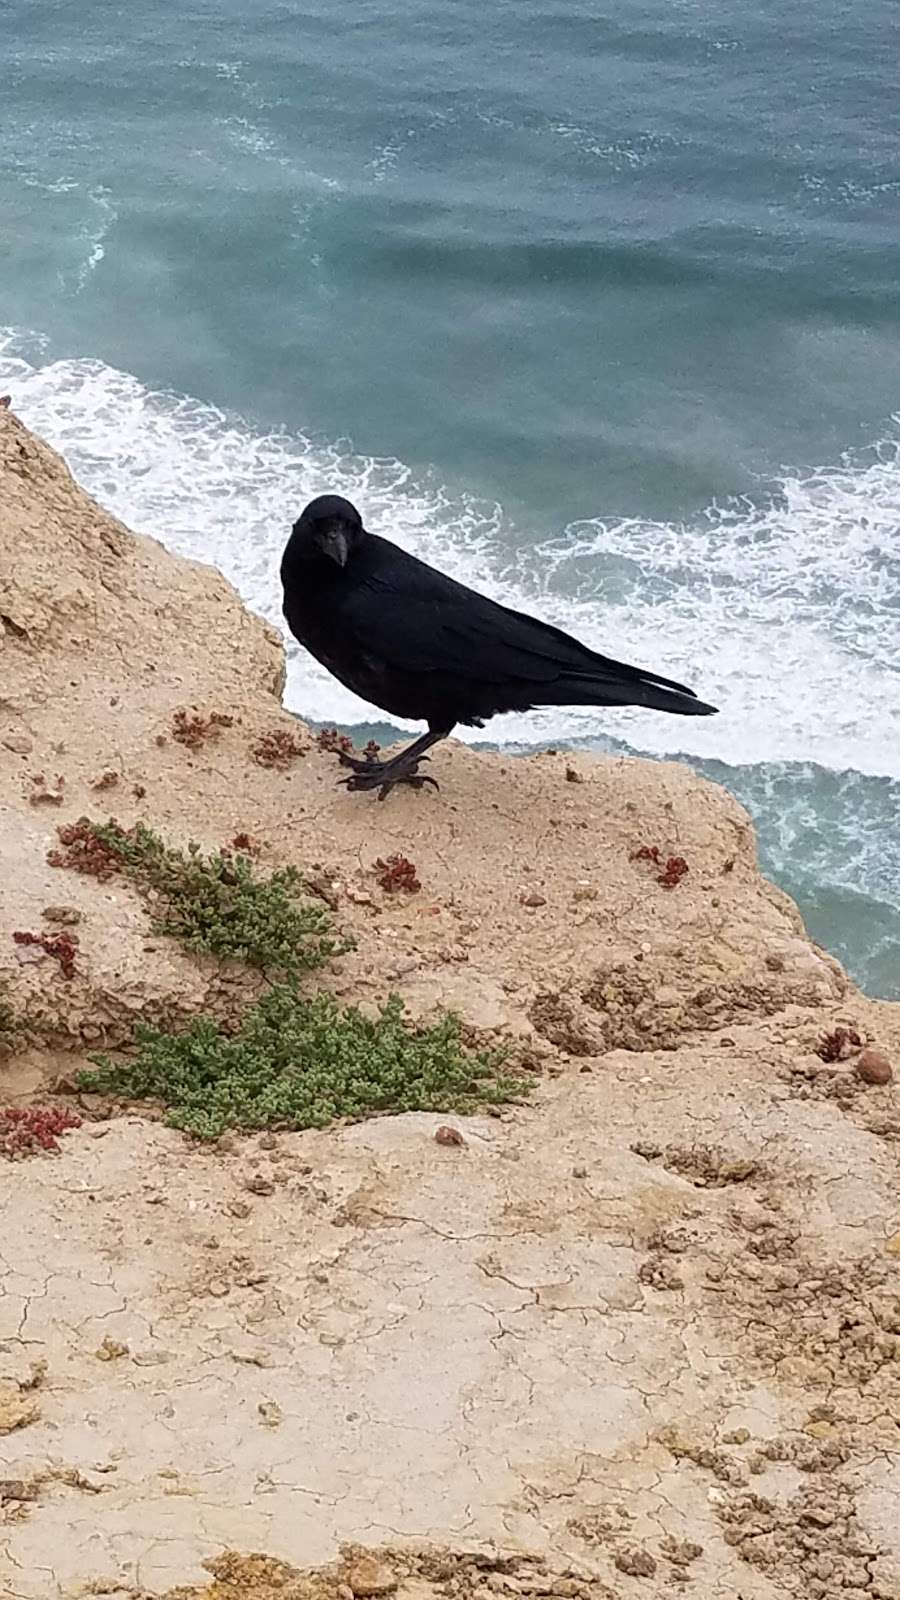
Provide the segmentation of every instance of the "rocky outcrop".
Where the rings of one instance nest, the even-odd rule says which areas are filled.
[[[0,980],[21,1032],[0,1063],[3,1102],[22,1102],[99,1046],[122,1043],[138,1018],[235,1017],[256,989],[245,971],[188,956],[152,931],[133,889],[51,864],[60,827],[82,816],[146,822],[169,839],[214,850],[249,835],[264,866],[299,866],[355,943],[322,977],[339,995],[368,1004],[398,990],[414,1015],[456,1009],[473,1039],[506,1042],[535,1077],[531,1103],[494,1118],[454,1119],[462,1144],[436,1143],[437,1117],[408,1116],[325,1132],[233,1140],[203,1153],[157,1122],[130,1116],[81,1127],[52,1159],[0,1164],[0,1432],[0,1592],[40,1600],[53,1593],[151,1594],[190,1582],[217,1600],[269,1591],[205,1583],[202,1561],[262,1549],[285,1593],[319,1594],[343,1544],[423,1546],[432,1555],[390,1559],[410,1593],[518,1593],[664,1596],[676,1582],[709,1599],[900,1595],[896,1414],[900,1399],[899,1116],[893,1083],[871,1086],[815,1049],[839,1025],[872,1042],[900,1067],[900,1008],[867,1000],[807,937],[795,907],[759,875],[751,823],[733,798],[678,765],[544,753],[523,761],[442,746],[433,763],[441,793],[394,793],[385,804],[338,788],[336,762],[281,705],[282,646],[219,576],[125,530],[83,494],[55,455],[0,409]],[[388,894],[375,863],[397,853],[414,861],[420,892]],[[76,933],[75,971],[14,934]]]

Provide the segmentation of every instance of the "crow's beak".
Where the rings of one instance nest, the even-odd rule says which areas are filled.
[[[323,545],[324,553],[342,568],[346,566],[349,553],[349,547],[346,535],[341,529],[335,529],[328,533]]]

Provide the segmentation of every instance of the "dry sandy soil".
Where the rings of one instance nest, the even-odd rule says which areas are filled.
[[[442,790],[376,799],[337,788],[335,763],[280,706],[281,645],[220,577],[128,532],[85,497],[56,456],[0,409],[0,976],[26,1034],[0,1061],[0,1104],[44,1103],[98,1045],[123,1043],[140,1015],[174,1024],[201,1009],[229,1020],[253,997],[253,979],[150,935],[144,909],[127,885],[78,877],[47,864],[58,826],[81,816],[147,821],[173,841],[218,848],[243,831],[259,841],[263,867],[292,863],[315,875],[356,944],[323,978],[341,997],[369,1004],[396,989],[416,1017],[453,1007],[475,1039],[508,1042],[534,1083],[528,1104],[474,1119],[408,1115],[320,1132],[233,1137],[202,1148],[150,1117],[82,1102],[83,1124],[52,1154],[0,1163],[0,1596],[13,1600],[179,1596],[187,1600],[344,1600],[396,1591],[409,1600],[527,1595],[655,1600],[681,1592],[700,1600],[897,1600],[900,1595],[900,1115],[894,1083],[868,1085],[849,1061],[824,1064],[816,1045],[835,1026],[851,1027],[900,1066],[900,1008],[866,999],[808,938],[793,904],[760,877],[749,819],[729,796],[678,766],[547,754],[516,762],[446,745],[431,765]],[[11,936],[56,927],[45,911],[78,913],[75,975]],[[423,889],[411,898],[384,894],[373,861],[398,850],[414,860]],[[290,731],[303,751],[280,768],[260,764],[261,738]],[[187,746],[175,736],[177,712],[232,718]],[[690,870],[669,890],[640,846],[682,857]],[[464,1142],[435,1141],[448,1119]]]

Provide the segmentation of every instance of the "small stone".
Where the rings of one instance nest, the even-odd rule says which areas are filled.
[[[17,944],[14,953],[19,965],[36,964],[45,959],[46,951],[38,944]]]
[[[630,1150],[641,1158],[649,1161],[658,1159],[662,1154],[662,1147],[654,1141],[636,1140],[630,1146]]]
[[[854,1065],[854,1070],[861,1081],[873,1085],[883,1085],[888,1083],[892,1080],[893,1074],[891,1064],[886,1055],[879,1051],[867,1047],[859,1055]]]
[[[566,772],[566,781],[573,783],[584,783],[584,776],[573,767],[567,765]]]
[[[33,741],[25,735],[10,735],[4,738],[2,742],[5,748],[16,754],[25,755],[32,753],[33,749]]]
[[[265,1150],[274,1150],[277,1146],[277,1140],[275,1135],[270,1132],[265,1132],[259,1137],[259,1147]]]
[[[837,1431],[832,1423],[825,1419],[814,1419],[804,1423],[804,1432],[815,1439],[822,1440],[833,1437]]]
[[[801,1521],[810,1522],[819,1527],[829,1527],[836,1521],[836,1512],[827,1506],[807,1506],[801,1514]]]
[[[455,943],[442,947],[438,952],[439,959],[447,963],[455,962],[462,963],[468,962],[469,956],[467,949],[461,944]]]
[[[254,1195],[267,1196],[272,1195],[275,1191],[275,1185],[273,1181],[262,1174],[257,1173],[248,1178],[245,1183],[245,1188]]]
[[[652,1578],[656,1571],[656,1561],[650,1553],[641,1549],[633,1548],[620,1551],[614,1556],[614,1565],[617,1570],[628,1576],[647,1578]]]
[[[234,1265],[237,1269],[234,1278],[236,1285],[243,1287],[259,1287],[269,1281],[269,1274],[250,1263],[239,1265],[240,1258],[236,1258]]]
[[[277,1428],[283,1422],[283,1413],[276,1401],[267,1400],[258,1403],[257,1409],[262,1425],[269,1428]]]
[[[252,1366],[263,1369],[272,1365],[271,1359],[265,1351],[236,1350],[232,1349],[229,1353],[232,1359],[240,1364]]]
[[[120,1359],[128,1355],[129,1351],[128,1345],[114,1339],[109,1336],[105,1336],[100,1345],[94,1352],[97,1359],[107,1362]]]
[[[703,1555],[703,1547],[697,1543],[687,1540],[679,1540],[673,1536],[669,1535],[661,1543],[661,1551],[665,1558],[676,1567],[685,1568]]]
[[[0,1506],[8,1502],[25,1503],[35,1501],[38,1497],[40,1485],[37,1480],[7,1479],[0,1479]]]
[[[211,1279],[207,1286],[208,1293],[214,1297],[221,1298],[227,1296],[229,1289],[228,1283],[224,1280],[219,1278]]]
[[[65,778],[58,774],[50,780],[42,773],[32,776],[30,791],[28,797],[32,805],[50,804],[56,806],[61,805],[64,797]]]
[[[251,1207],[247,1202],[238,1200],[232,1200],[227,1204],[226,1209],[231,1216],[243,1220],[250,1216],[251,1212]]]
[[[347,1572],[347,1582],[352,1593],[359,1600],[365,1597],[376,1597],[393,1593],[397,1588],[398,1584],[396,1576],[387,1564],[371,1556],[364,1556],[353,1562]]]
[[[436,1130],[434,1136],[435,1142],[443,1146],[463,1146],[467,1142],[459,1130],[449,1125],[441,1125]]]
[[[544,906],[547,902],[545,897],[536,891],[523,892],[520,896],[520,904],[528,908],[538,908]]]
[[[40,1416],[40,1408],[37,1402],[29,1396],[24,1395],[18,1387],[14,1388],[0,1387],[0,1436],[5,1436],[36,1421]]]
[[[64,926],[76,926],[82,921],[82,914],[75,906],[65,905],[51,905],[44,908],[41,914],[44,919],[52,923]]]
[[[397,961],[385,969],[385,977],[390,981],[398,981],[417,969],[421,963],[417,957],[409,956]]]
[[[573,1177],[580,1179],[585,1179],[588,1175],[588,1170],[586,1166],[582,1165],[577,1165],[573,1167],[572,1172]]]

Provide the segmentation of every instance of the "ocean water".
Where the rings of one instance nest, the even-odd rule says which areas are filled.
[[[576,632],[590,644],[688,682],[722,711],[706,721],[578,708],[495,720],[489,737],[517,748],[558,742],[681,757],[731,787],[755,816],[765,868],[799,900],[810,929],[872,992],[900,998],[900,124],[895,106],[900,14],[891,0],[851,8],[834,0],[623,0],[608,9],[581,0],[379,1],[337,7],[322,0],[196,0],[186,9],[150,0],[135,11],[101,0],[5,0],[0,72],[5,117],[0,194],[0,382],[23,418],[61,449],[83,482],[120,516],[182,552],[217,563],[261,613],[279,622],[278,559],[289,525],[308,496],[332,488],[358,501],[370,525],[459,577]],[[359,726],[376,716],[291,645],[288,704],[312,718]]]

